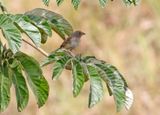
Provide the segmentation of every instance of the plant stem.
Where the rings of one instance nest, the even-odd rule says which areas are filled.
[[[49,54],[39,47],[37,47],[33,44],[24,39],[21,40],[23,41],[34,48],[35,49],[39,52],[46,57],[50,56],[49,55]]]

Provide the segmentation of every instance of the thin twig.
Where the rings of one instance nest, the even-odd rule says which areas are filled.
[[[21,40],[23,41],[31,46],[38,51],[43,55],[46,57],[50,56],[49,55],[49,54],[39,47],[37,47],[33,44],[24,39]]]

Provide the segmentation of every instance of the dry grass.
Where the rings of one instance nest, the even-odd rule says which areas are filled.
[[[112,97],[109,97],[107,91],[102,101],[93,108],[89,109],[87,108],[88,94],[88,85],[86,85],[81,94],[77,98],[73,98],[71,90],[71,74],[67,71],[65,71],[58,81],[51,81],[51,66],[45,67],[44,69],[44,73],[46,77],[49,82],[50,88],[50,93],[49,98],[45,106],[38,110],[32,91],[30,94],[30,100],[28,105],[24,111],[20,113],[17,112],[16,107],[15,97],[14,90],[12,90],[12,100],[8,109],[0,115],[159,115],[160,99],[160,88],[159,90],[160,78],[159,76],[160,72],[160,11],[160,0],[147,0],[143,1],[139,6],[135,7],[126,7],[120,2],[116,1],[109,3],[105,9],[100,8],[96,0],[83,0],[78,11],[75,11],[67,0],[59,7],[56,6],[54,0],[50,0],[52,1],[49,7],[50,10],[57,12],[61,14],[67,19],[68,19],[75,29],[80,29],[87,33],[87,34],[82,40],[80,48],[77,49],[77,52],[80,52],[86,55],[94,55],[100,59],[102,59],[116,66],[121,72],[125,77],[128,83],[134,94],[135,100],[133,106],[130,111],[123,110],[119,113],[116,112],[114,102]],[[46,8],[40,0],[16,0],[12,1],[8,0],[2,0],[6,2],[6,6],[8,6],[8,10],[14,13],[22,13],[37,7],[41,7]],[[55,49],[60,45],[62,41],[56,34],[51,38],[50,38],[46,45],[42,46],[46,51],[50,52]],[[22,50],[27,52],[33,50],[30,54],[42,60],[44,57],[28,46],[24,44]]]

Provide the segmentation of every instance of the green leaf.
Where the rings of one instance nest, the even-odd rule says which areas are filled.
[[[54,31],[58,34],[64,39],[66,38],[66,35],[69,36],[73,33],[73,29],[69,22],[66,20],[60,15],[54,12],[44,9],[40,8],[35,8],[37,9],[34,9],[31,11],[25,13],[25,15],[27,15],[29,17],[34,16],[38,16],[46,20],[48,20],[49,23]]]
[[[82,61],[84,61],[84,63],[92,64],[103,63],[101,62],[98,60],[97,60],[95,56],[84,56],[86,57],[81,57]]]
[[[99,0],[99,2],[103,9],[106,5],[107,1],[108,0]]]
[[[78,9],[79,3],[80,5],[80,0],[72,0],[72,3],[75,9]]]
[[[138,5],[139,4],[141,0],[132,0],[132,2],[134,5]]]
[[[15,59],[16,57],[18,61],[19,60],[21,62],[22,66],[26,67],[23,69],[26,69],[26,72],[32,75],[31,76],[33,75],[36,76],[42,75],[42,71],[39,65],[39,64],[33,57],[29,56],[26,54],[22,52],[17,52],[15,55]]]
[[[7,108],[10,101],[10,95],[11,81],[10,71],[9,71],[7,63],[2,64],[4,65],[0,65],[0,111],[2,112]]]
[[[39,76],[39,79],[38,76],[33,77],[27,73],[28,76],[27,79],[32,90],[37,100],[37,103],[39,107],[43,106],[44,105],[48,98],[49,88],[48,83],[44,77],[43,75]]]
[[[55,59],[49,58],[47,57],[46,59],[42,61],[41,66],[42,67],[43,67],[56,61]]]
[[[20,14],[21,15],[16,15],[12,16],[12,18],[14,21],[23,32],[30,38],[37,47],[39,47],[41,43],[41,36],[40,32],[37,27],[36,27],[28,21],[30,20],[28,19],[26,19],[28,18],[24,16]]]
[[[97,64],[95,65],[101,69],[101,70],[105,72],[105,73],[102,77],[102,78],[108,85],[114,97],[114,98],[116,105],[117,111],[120,111],[125,105],[126,98],[125,94],[127,86],[127,85],[123,79],[122,80],[122,76],[115,67],[109,64]]]
[[[71,62],[71,57],[69,56],[65,56],[55,62],[55,63],[53,67],[53,71],[52,78],[54,79],[58,79],[60,75],[67,65],[68,64]]]
[[[127,5],[131,5],[132,4],[136,5],[141,1],[139,0],[123,0],[123,2]],[[80,3],[80,0],[72,0],[72,3],[75,9],[77,9]],[[99,0],[100,5],[104,8],[107,2],[107,0]],[[56,2],[58,6],[62,4],[61,3],[65,0],[56,0]],[[51,0],[43,0],[44,4],[48,6],[49,5],[49,1]],[[112,1],[114,0],[110,0]]]
[[[62,72],[64,68],[62,64],[58,61],[56,62],[55,63],[53,67],[52,79],[55,78],[53,79],[58,79]]]
[[[0,29],[2,29],[3,34],[7,41],[11,50],[14,52],[12,53],[17,53],[15,52],[19,51],[20,45],[21,47],[21,40],[22,42],[21,37],[21,36],[20,32],[17,28],[13,23],[13,22],[7,15],[3,14],[1,14],[0,17]]]
[[[37,100],[38,106],[40,107],[44,105],[48,97],[49,88],[48,84],[46,80],[42,74],[42,71],[38,62],[33,58],[21,52],[17,52],[19,53],[16,53],[15,57],[20,61],[23,67],[25,72],[27,75],[27,79],[32,90]]]
[[[141,1],[139,0],[123,0],[123,2],[127,5],[131,5],[132,4],[136,5]]]
[[[47,7],[49,4],[50,0],[43,0],[44,3]]]
[[[15,87],[16,95],[17,103],[17,107],[18,111],[22,111],[26,106],[28,102],[29,96],[29,92],[27,87],[26,82],[22,73],[22,71],[19,65],[18,67],[12,68],[13,74],[13,78],[12,76],[13,80],[13,83]]]
[[[64,0],[56,0],[58,6],[61,5]]]
[[[85,76],[84,72],[83,67],[79,61],[73,60],[72,61],[72,67],[73,81],[73,93],[74,97],[78,96],[78,95],[80,92],[84,84],[85,80]]]
[[[108,90],[109,95],[112,96],[112,91],[108,83],[109,82],[106,78],[107,76],[105,72],[99,68],[97,68],[97,70],[99,73],[99,74],[105,82],[106,84],[106,86]]]
[[[41,34],[41,43],[45,43],[47,40],[48,36],[50,36],[51,38],[52,34],[52,29],[48,22],[48,21],[43,18],[39,16],[30,15],[28,18],[31,19],[29,21],[35,26],[38,28]]]
[[[91,65],[87,65],[89,80],[90,78],[90,87],[89,102],[89,106],[88,104],[89,108],[90,108],[94,106],[96,104],[102,99],[103,95],[103,88],[102,84],[101,79],[95,67]]]
[[[44,43],[42,44],[46,43],[48,36],[52,37],[50,36],[52,36],[52,31],[51,27],[48,23],[47,21],[44,21],[39,24],[37,24],[37,26],[41,34],[41,43]]]
[[[115,102],[116,102],[117,111],[120,111],[124,106],[128,109],[132,106],[133,100],[133,95],[129,88],[128,87],[128,86],[124,78],[119,72],[116,67],[113,66],[105,62],[106,61],[99,60],[92,56],[86,56],[81,58],[84,63],[90,64],[94,64],[94,65],[96,68],[100,76],[105,82],[108,89],[110,95],[112,95],[113,94]]]
[[[57,49],[57,50],[51,53],[41,64],[41,66],[45,66],[59,60],[60,59],[67,55],[68,56],[70,56],[67,52],[62,49]]]
[[[90,63],[95,65],[98,64],[105,64],[105,62],[98,60],[93,56],[87,56],[83,58],[86,63]],[[112,94],[112,92],[108,84],[108,81],[105,79],[103,78],[106,78],[107,75],[106,74],[103,70],[98,67],[97,70],[100,76],[100,78],[101,76],[103,80],[104,79],[108,90],[110,97]]]
[[[42,21],[38,23],[36,23],[36,26],[42,30],[45,32],[43,33],[45,33],[49,36],[51,37],[52,36],[52,32],[51,27],[47,21],[45,20]]]

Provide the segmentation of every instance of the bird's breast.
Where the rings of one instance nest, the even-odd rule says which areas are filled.
[[[74,47],[78,46],[80,41],[80,39],[75,39],[77,38],[71,40],[71,46]]]

